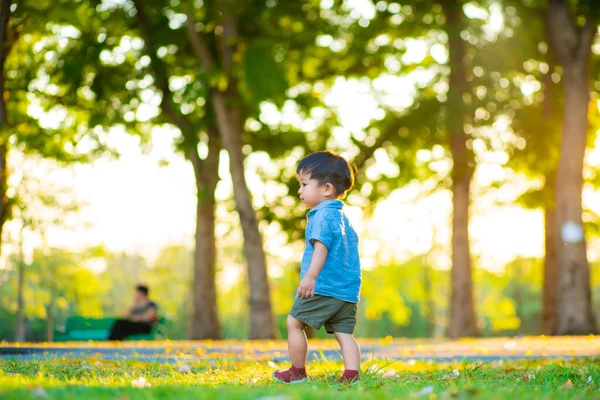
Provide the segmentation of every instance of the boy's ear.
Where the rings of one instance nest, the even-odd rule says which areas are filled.
[[[327,196],[334,196],[335,194],[335,189],[331,183],[326,183],[324,186],[324,194]]]

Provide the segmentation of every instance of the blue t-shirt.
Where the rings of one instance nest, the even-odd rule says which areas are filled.
[[[358,248],[358,236],[343,211],[343,202],[339,200],[328,200],[319,204],[308,212],[308,221],[306,231],[306,249],[302,258],[301,271],[301,279],[304,277],[309,268],[314,250],[314,241],[318,240],[327,247],[328,253],[325,263],[316,281],[315,294],[332,297],[354,303],[358,303],[361,283],[361,272]]]

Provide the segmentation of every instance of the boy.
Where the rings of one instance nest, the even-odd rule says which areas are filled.
[[[358,237],[342,209],[344,204],[341,200],[354,185],[354,169],[343,157],[328,151],[324,151],[311,154],[302,159],[296,168],[300,186],[299,193],[301,202],[309,209],[306,231],[306,246],[301,265],[301,280],[294,305],[287,319],[289,355],[292,365],[289,369],[276,371],[273,375],[275,380],[285,383],[300,383],[308,378],[305,368],[307,353],[307,340],[303,329],[307,326],[317,329],[324,325],[329,334],[334,334],[341,347],[345,370],[338,382],[352,382],[359,379],[360,348],[353,336],[353,332],[356,322],[357,307],[361,282],[361,273],[358,249]]]

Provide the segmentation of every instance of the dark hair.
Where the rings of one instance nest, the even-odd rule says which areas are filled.
[[[338,154],[330,151],[319,151],[311,154],[303,158],[299,163],[295,172],[309,175],[313,179],[317,180],[320,186],[329,183],[335,188],[337,197],[344,197],[349,190],[354,186],[355,167]]]
[[[146,296],[148,296],[149,292],[149,290],[148,286],[144,285],[137,285],[136,288],[136,290]]]

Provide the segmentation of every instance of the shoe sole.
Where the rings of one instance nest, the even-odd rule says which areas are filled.
[[[288,382],[284,381],[280,379],[275,376],[275,373],[273,373],[272,376],[274,380],[280,383],[289,384],[300,384],[305,382],[308,381],[310,377],[308,376],[305,378],[301,380],[299,380]]]

